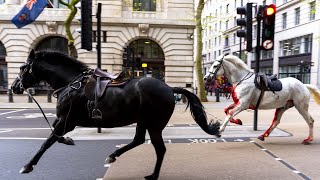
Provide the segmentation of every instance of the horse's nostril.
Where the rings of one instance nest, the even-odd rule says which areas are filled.
[[[206,78],[202,79],[206,81],[208,79]]]

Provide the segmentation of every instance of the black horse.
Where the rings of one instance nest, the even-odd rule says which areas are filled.
[[[19,75],[11,87],[15,93],[22,93],[24,89],[30,88],[41,81],[46,81],[53,89],[57,90],[57,106],[56,108],[57,118],[54,124],[54,129],[52,133],[43,144],[40,149],[32,159],[20,171],[20,173],[30,173],[46,150],[57,141],[69,144],[62,136],[71,131],[77,126],[90,127],[99,127],[108,128],[119,127],[137,123],[135,136],[132,142],[112,153],[106,160],[109,164],[113,162],[123,153],[145,142],[145,136],[147,129],[156,152],[157,158],[154,171],[151,175],[144,177],[147,179],[157,179],[159,175],[161,166],[166,150],[162,136],[162,132],[169,120],[174,110],[175,104],[174,93],[184,94],[187,98],[191,113],[197,124],[208,134],[219,136],[219,122],[212,122],[208,123],[203,107],[198,97],[194,94],[182,88],[171,88],[163,82],[154,78],[150,78],[132,79],[124,85],[120,87],[108,87],[96,107],[101,110],[103,118],[99,121],[92,119],[87,106],[88,99],[84,91],[84,85],[88,80],[87,76],[90,69],[83,63],[60,52],[47,50],[36,52],[32,50],[26,62],[21,66]]]

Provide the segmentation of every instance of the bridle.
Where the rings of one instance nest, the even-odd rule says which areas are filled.
[[[27,62],[21,66],[25,68],[19,73],[18,78],[20,82],[20,88],[22,88],[28,95],[37,105],[45,119],[53,135],[59,138],[63,138],[63,136],[56,135],[53,130],[53,129],[48,120],[43,110],[39,104],[33,96],[28,92],[26,88],[23,87],[22,80],[22,76],[26,74],[24,73],[27,73],[35,79],[39,79],[33,74],[33,61],[31,62]],[[83,72],[78,75],[67,85],[54,91],[53,95],[54,94],[58,94],[61,91],[69,87],[69,88],[73,89],[78,90],[82,87],[82,82],[85,76],[89,74],[90,74],[90,70]],[[67,116],[65,122],[65,126],[63,127],[67,128],[66,127],[67,120],[71,110],[72,102],[72,101],[69,102],[71,102]],[[70,91],[67,92],[68,96],[70,98],[71,101],[70,93]]]
[[[209,71],[210,74],[214,76],[211,78],[211,83],[212,81],[212,80],[216,79],[216,76],[218,75],[216,75],[218,71],[219,71],[222,66],[223,70],[225,70],[224,66],[223,65],[223,61],[225,56],[224,54],[220,60],[217,60],[219,63],[216,68],[214,72]]]

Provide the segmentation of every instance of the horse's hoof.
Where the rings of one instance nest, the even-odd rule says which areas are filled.
[[[19,172],[20,174],[24,173],[28,173],[32,171],[33,171],[33,167],[31,166],[27,166],[27,165],[23,167]]]
[[[116,161],[116,158],[113,158],[109,156],[109,157],[106,158],[105,162],[108,164],[110,164]]]
[[[63,143],[67,145],[75,145],[74,140],[69,137],[67,137],[65,138]]]
[[[215,135],[218,139],[219,138],[221,137],[221,134]]]
[[[309,140],[305,140],[301,143],[305,145],[310,145],[311,144]]]
[[[265,139],[263,135],[262,135],[258,137],[259,140],[264,141]]]
[[[154,176],[154,175],[151,175],[143,177],[148,180],[157,180],[159,178]]]
[[[238,125],[243,125],[242,121],[239,119],[236,120]]]

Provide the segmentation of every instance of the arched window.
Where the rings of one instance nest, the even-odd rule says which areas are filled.
[[[7,68],[7,64],[5,60],[6,54],[6,50],[2,42],[0,42],[0,93],[2,92],[6,92],[8,88],[8,83]]]
[[[164,66],[164,61],[165,59],[164,54],[162,49],[158,44],[151,40],[147,39],[139,39],[135,41],[134,41],[130,44],[128,48],[130,49],[129,53],[128,58],[124,59],[123,66],[128,69],[131,74],[132,68],[133,68],[135,72],[134,75],[135,78],[140,77],[146,76],[149,77],[154,77],[163,80],[164,76],[165,67]]]

